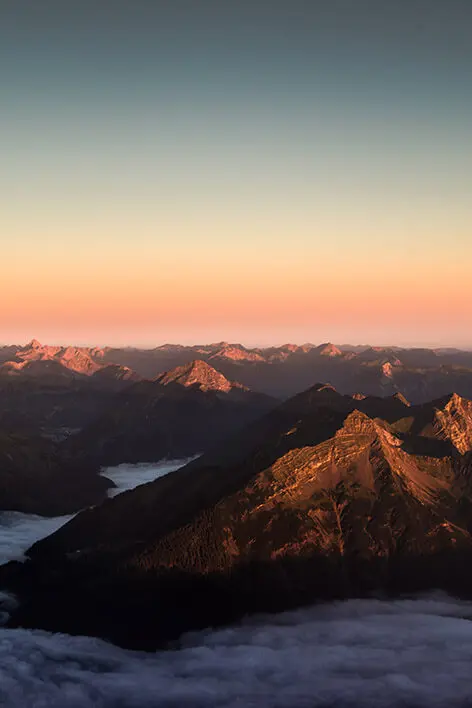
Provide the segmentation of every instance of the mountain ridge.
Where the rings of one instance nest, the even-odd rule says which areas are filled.
[[[70,455],[82,455],[84,450],[98,464],[105,466],[123,463],[156,462],[162,459],[192,457],[218,442],[232,431],[264,414],[278,403],[275,399],[252,391],[234,381],[230,381],[210,365],[199,359],[164,373],[154,380],[142,380],[132,383],[119,393],[107,411],[64,443],[64,447]]]
[[[455,394],[442,402],[413,407],[394,397],[357,399],[339,393],[331,386],[320,384],[282,404],[216,449],[172,474],[81,513],[59,531],[30,549],[31,560],[10,583],[24,602],[12,622],[62,631],[75,631],[70,608],[81,602],[80,616],[88,631],[131,646],[152,648],[186,630],[230,620],[247,612],[284,609],[325,597],[342,597],[377,591],[407,591],[438,587],[472,594],[467,568],[472,556],[472,440],[463,435],[462,452],[454,443],[454,430],[472,430],[471,404]],[[450,406],[455,414],[425,436],[423,421]],[[20,578],[41,578],[32,595]],[[61,608],[50,605],[61,587]],[[103,606],[108,605],[109,619],[103,618]],[[119,630],[112,617],[120,617]]]
[[[290,343],[274,347],[246,347],[238,343],[220,342],[204,345],[165,344],[153,349],[96,347],[49,346],[34,340],[21,347],[7,346],[0,349],[0,365],[10,361],[17,364],[23,361],[57,361],[70,370],[88,377],[107,365],[124,366],[134,371],[139,378],[154,379],[172,369],[198,359],[215,366],[229,380],[235,380],[253,390],[280,398],[288,398],[305,389],[315,380],[330,381],[345,394],[386,395],[400,393],[416,404],[438,398],[453,389],[465,396],[472,396],[472,352],[443,348],[438,349],[337,345],[331,343],[298,345]],[[21,370],[10,365],[10,373],[21,376]],[[2,370],[5,377],[9,371],[7,367]]]
[[[188,364],[182,365],[162,374],[155,379],[158,383],[164,386],[172,384],[178,384],[185,387],[196,386],[203,391],[218,391],[224,393],[228,393],[233,389],[239,389],[248,391],[249,389],[236,382],[230,382],[221,372],[217,371],[214,367],[200,359],[196,359]]]

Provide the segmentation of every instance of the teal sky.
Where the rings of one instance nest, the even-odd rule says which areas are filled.
[[[194,342],[212,337],[264,343],[293,339],[470,345],[472,226],[472,4],[467,0],[362,0],[217,2],[140,0],[44,2],[0,0],[0,230],[2,249],[0,314],[6,323],[1,340],[39,338],[155,344],[170,338]]]

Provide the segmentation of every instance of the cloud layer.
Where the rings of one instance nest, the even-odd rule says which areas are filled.
[[[125,651],[97,639],[0,628],[0,705],[5,708],[24,706],[35,708],[150,708],[179,706],[237,708],[253,706],[260,708],[398,708],[450,708],[472,706],[472,605],[439,594],[425,598],[394,601],[358,600],[317,606],[289,613],[255,619],[230,628],[187,635],[176,651],[152,654]],[[44,518],[12,512],[0,513],[0,562],[20,557],[34,541],[55,531],[71,517]],[[105,471],[117,484],[116,494],[175,470],[183,461],[153,465],[123,465]],[[0,621],[7,614],[13,599],[0,592]]]
[[[24,552],[37,541],[53,533],[70,520],[73,516],[44,517],[12,511],[0,511],[0,564],[13,560],[23,560]],[[117,486],[109,491],[109,495],[113,496],[142,484],[146,483],[171,472],[186,464],[189,459],[168,461],[156,464],[121,465],[107,468],[103,471],[103,476],[110,478]]]
[[[108,495],[112,497],[125,491],[135,488],[136,486],[150,482],[171,472],[181,467],[194,458],[178,460],[172,460],[159,463],[149,463],[130,464],[124,463],[118,466],[103,468],[102,475],[110,479],[115,483],[116,487],[109,490]]]
[[[53,533],[59,528],[72,518],[72,516],[49,517],[49,518],[18,512],[0,512],[0,564],[6,563],[10,560],[22,560],[27,549],[38,540],[47,536]]]
[[[152,708],[159,706],[281,707],[392,708],[397,706],[430,708],[468,706],[472,704],[472,605],[439,595],[428,598],[396,601],[365,600],[331,604],[251,621],[236,627],[186,636],[180,649],[168,653],[146,654],[125,651],[93,638],[79,638],[20,630],[0,630],[0,705],[10,708],[29,705],[38,708]]]

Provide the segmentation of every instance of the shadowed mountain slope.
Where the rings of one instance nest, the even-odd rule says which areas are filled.
[[[268,396],[252,392],[237,383],[231,382],[212,367],[201,361],[195,361],[164,374],[154,381],[141,381],[129,387],[115,398],[111,407],[93,423],[66,441],[63,448],[70,455],[85,455],[101,465],[119,464],[123,462],[149,462],[167,458],[179,458],[192,456],[214,446],[233,431],[262,415],[275,406],[277,402]]]
[[[72,513],[92,504],[99,503],[104,497],[107,489],[110,485],[109,481],[98,475],[98,469],[90,466],[83,466],[71,460],[64,460],[59,453],[56,445],[49,440],[23,432],[14,431],[4,426],[0,430],[0,511],[13,510],[51,516]]]
[[[111,406],[117,394],[128,387],[139,377],[123,367],[107,366],[88,376],[70,370],[58,361],[50,360],[40,360],[18,363],[7,363],[0,367],[0,418],[7,417],[11,422],[15,421],[23,428],[28,428],[32,433],[61,438],[89,424]]]
[[[397,397],[356,399],[341,395],[329,386],[319,385],[283,404],[212,452],[172,474],[81,513],[58,532],[31,549],[31,561],[23,568],[4,571],[23,602],[12,623],[63,631],[95,633],[127,645],[151,648],[187,629],[232,620],[246,612],[281,610],[320,598],[365,594],[374,590],[409,591],[437,587],[471,594],[472,585],[467,568],[472,559],[471,454],[467,436],[455,434],[470,428],[470,404],[456,397],[424,407],[409,406]],[[423,422],[429,416],[442,422],[426,434]]]

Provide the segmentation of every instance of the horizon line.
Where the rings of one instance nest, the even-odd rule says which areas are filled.
[[[218,346],[240,346],[249,351],[254,350],[279,349],[286,346],[295,346],[299,347],[308,346],[315,348],[330,345],[340,348],[362,348],[397,349],[406,350],[411,349],[446,350],[472,352],[472,345],[460,346],[451,344],[429,343],[380,344],[376,343],[357,343],[347,342],[339,343],[328,340],[323,340],[317,344],[307,340],[301,343],[290,341],[286,341],[280,344],[250,345],[237,341],[222,340],[209,342],[196,342],[183,344],[177,341],[163,341],[159,343],[142,345],[132,344],[124,344],[120,345],[89,343],[67,343],[56,341],[44,344],[34,337],[22,343],[13,342],[9,343],[4,342],[0,343],[0,348],[15,347],[25,347],[36,341],[40,346],[60,347],[65,348],[69,347],[85,349],[126,349],[147,350],[151,351],[166,346],[177,346],[186,348]]]

